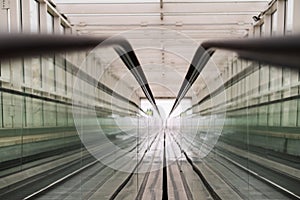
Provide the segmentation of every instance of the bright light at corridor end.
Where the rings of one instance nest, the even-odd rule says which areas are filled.
[[[177,107],[179,108],[175,110],[169,118],[168,117],[168,112],[169,114],[171,110],[175,100],[175,98],[171,98],[173,99],[156,99],[156,102],[161,114],[161,117],[165,124],[164,123],[164,127],[168,128],[168,122],[167,124],[168,119],[170,119],[177,116],[180,116],[181,112],[185,111],[186,110],[192,106],[192,102],[191,98],[184,98],[181,102],[181,104]],[[148,100],[144,99],[141,99],[141,108],[146,111],[149,111],[149,115],[155,114],[151,105]]]
[[[161,158],[163,147],[161,143],[166,133],[166,148],[172,149],[179,138],[185,137],[185,141],[181,144],[181,148],[190,149],[195,145],[201,146],[200,150],[195,152],[199,158],[205,157],[211,150],[216,143],[223,127],[224,115],[203,117],[198,113],[197,117],[193,116],[195,109],[189,109],[199,97],[199,93],[197,93],[191,88],[190,96],[182,101],[172,115],[166,120],[170,111],[175,99],[155,99],[157,105],[150,104],[139,100],[145,98],[147,91],[139,89],[145,85],[154,86],[155,84],[162,85],[175,96],[184,80],[184,73],[180,73],[165,63],[148,63],[143,52],[165,52],[173,55],[186,62],[186,69],[190,65],[192,57],[199,46],[195,41],[180,33],[173,30],[163,29],[135,29],[110,38],[102,43],[87,55],[85,61],[81,66],[81,70],[88,74],[87,79],[94,79],[99,81],[103,87],[109,87],[103,92],[96,91],[94,87],[100,87],[98,83],[93,87],[86,81],[76,77],[74,81],[73,94],[73,114],[76,127],[79,136],[86,149],[103,164],[119,171],[141,173],[157,170],[163,167],[160,162],[152,161],[156,157]],[[110,45],[120,38],[124,38],[129,41],[140,62],[141,66],[129,69],[124,66],[124,59],[129,65],[132,61],[125,57],[121,60],[116,49],[116,45]],[[218,67],[210,60],[206,68],[201,71],[200,77],[208,91],[213,91],[218,86],[223,84]],[[154,77],[153,66],[161,66],[168,73],[173,72],[179,76],[174,80],[164,82],[165,79]],[[182,158],[182,151],[178,148],[173,154],[167,156],[167,166]],[[103,151],[95,151],[95,146],[102,146],[106,149],[114,149],[114,159],[105,156],[107,152]],[[214,105],[222,105],[226,100],[225,94],[221,93],[219,97],[208,103]],[[199,135],[198,124],[204,122],[211,128],[204,134]],[[148,81],[141,83],[141,79],[137,80],[132,76],[141,72],[143,70]],[[147,114],[147,108],[151,109],[155,112],[156,105],[161,112],[161,117]],[[142,157],[143,162],[137,171],[136,168]],[[88,99],[82,92],[90,95]],[[214,73],[214,81],[210,80]],[[215,126],[216,118],[219,124]],[[97,107],[90,107],[90,105],[97,105]],[[131,150],[138,147],[138,151]],[[124,55],[131,52],[123,52]],[[111,95],[107,95],[110,91]]]

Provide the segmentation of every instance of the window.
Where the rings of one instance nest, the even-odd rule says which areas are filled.
[[[261,37],[265,36],[265,24],[264,23],[260,25],[260,35]]]
[[[16,2],[17,10],[17,14],[16,12],[17,16],[17,25],[18,29],[17,31],[21,32],[22,30],[22,0],[20,0]]]
[[[49,91],[56,91],[56,87],[55,70],[55,56],[49,56],[47,59],[47,65],[48,71],[47,69],[47,74],[44,75],[47,76],[48,81],[49,80],[48,84],[48,88],[46,88],[51,90]]]
[[[51,13],[47,12],[47,33],[49,34],[53,34],[54,32],[54,17]]]
[[[37,58],[32,58],[31,61],[30,66],[31,64],[32,74],[32,84],[33,88],[41,88],[42,86],[42,82],[41,78],[42,80],[41,73],[42,75],[41,65],[41,61],[40,57],[35,57]]]
[[[291,0],[286,0],[285,3],[285,17],[284,24],[285,34],[291,34],[292,30],[293,20],[293,1]]]
[[[61,34],[65,34],[65,26],[62,24],[60,24],[60,32]]]
[[[38,33],[40,30],[40,16],[39,18],[40,14],[39,3],[37,1],[33,0],[31,0],[30,3],[30,28],[31,32],[36,33]]]
[[[277,34],[278,20],[278,14],[277,9],[276,11],[272,13],[271,18],[271,35],[274,36]]]

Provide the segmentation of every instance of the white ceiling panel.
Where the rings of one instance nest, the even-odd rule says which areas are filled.
[[[196,49],[195,44],[199,45],[203,41],[207,40],[241,38],[247,36],[249,30],[251,31],[253,21],[252,16],[257,15],[267,7],[270,0],[190,0],[186,1],[180,0],[76,0],[54,0],[58,10],[66,16],[78,34],[84,35],[101,36],[111,36],[120,34],[128,39],[134,48],[147,77],[154,94],[157,97],[174,97],[174,94],[167,89],[173,90],[177,93],[182,82],[189,65],[188,60],[191,60]],[[128,73],[122,62],[116,61],[109,67],[109,73],[113,73],[118,79],[124,78],[124,74]],[[221,72],[227,64],[227,55],[221,53],[214,57],[214,62]],[[166,30],[173,30],[172,34],[165,34],[165,30],[151,32],[151,28],[156,30],[163,27]],[[132,78],[127,82],[132,88],[136,88],[136,84]],[[194,87],[199,89],[202,83],[197,81],[198,86]],[[144,96],[140,89],[138,92],[139,96]],[[189,92],[187,96],[191,96],[192,92]],[[172,52],[166,52],[167,49]],[[148,49],[142,47],[149,47]]]

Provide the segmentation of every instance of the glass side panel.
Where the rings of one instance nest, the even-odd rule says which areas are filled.
[[[194,106],[171,121],[173,134],[181,146],[212,185],[216,184],[218,179],[222,180],[224,192],[229,188],[235,190],[230,198],[255,199],[288,199],[292,197],[277,188],[281,187],[295,194],[300,195],[298,188],[299,184],[299,177],[294,172],[300,169],[299,101],[299,70],[288,68],[284,66],[273,66],[251,61],[239,60],[234,57],[230,60],[225,62],[233,63],[234,69],[227,67],[220,77],[223,81],[216,90],[210,91],[195,100]],[[214,102],[220,95],[226,96],[218,108]],[[237,70],[240,64],[243,70]],[[207,82],[206,87],[213,83]],[[191,192],[196,192],[196,189]]]
[[[0,177],[5,178],[18,173],[24,173],[37,167],[54,168],[67,167],[69,162],[74,163],[73,167],[78,169],[97,159],[111,171],[117,170],[125,174],[130,174],[137,162],[142,158],[145,151],[156,137],[161,126],[160,121],[142,111],[139,105],[140,99],[136,96],[132,96],[132,89],[124,82],[128,80],[135,81],[118,55],[112,48],[105,48],[100,52],[93,52],[88,55],[84,52],[71,53],[67,52],[53,55],[30,57],[22,59],[1,60],[0,113]],[[109,65],[119,65],[124,72],[128,74],[124,80],[118,80],[109,73]],[[11,87],[10,82],[14,80],[17,72],[21,73],[24,69],[24,83]],[[113,63],[107,62],[103,56],[109,54],[113,59]],[[103,181],[105,177],[99,177],[98,181]],[[121,184],[121,178],[116,184]],[[137,82],[135,88],[139,87]],[[65,176],[60,173],[60,177]]]

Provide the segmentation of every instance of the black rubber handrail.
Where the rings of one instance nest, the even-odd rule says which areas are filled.
[[[200,74],[214,52],[218,49],[226,50],[236,52],[239,58],[254,61],[261,62],[267,64],[283,67],[296,68],[300,68],[300,35],[292,35],[288,36],[284,36],[265,38],[238,39],[234,40],[208,41],[202,43],[197,50],[189,67],[188,71],[182,84],[179,92],[177,96],[174,104],[169,115],[169,117],[179,104],[182,99],[186,94]]]
[[[111,38],[107,37],[95,37],[60,35],[53,35],[31,34],[2,34],[0,37],[0,59],[6,59],[20,57],[54,53],[55,52],[76,51],[80,50],[91,49],[95,47],[101,43],[101,46],[112,46],[116,52],[120,57],[126,66],[130,71],[137,81],[142,89],[146,97],[154,107],[157,111],[159,113],[154,97],[148,83],[145,75],[135,54],[133,49],[129,42],[125,38],[119,37],[115,37]],[[126,99],[127,102],[132,102],[128,99]],[[118,97],[121,95],[115,95]],[[121,100],[125,100],[122,97]]]
[[[151,91],[150,87],[148,83],[145,75],[137,58],[134,52],[131,47],[125,50],[121,49],[118,47],[114,47],[115,50],[118,54],[123,62],[127,67],[136,79],[143,91],[147,98],[154,107],[160,116],[159,110],[157,106],[153,95]]]
[[[199,46],[192,60],[192,62],[189,67],[188,71],[186,75],[179,91],[176,98],[172,108],[169,114],[169,116],[171,115],[173,111],[174,111],[186,94],[196,80],[207,63],[212,55],[213,55],[214,52],[215,51],[206,49],[201,46]]]
[[[219,41],[211,41],[203,42],[202,45],[205,49],[220,49],[232,51],[236,52],[240,58],[248,60],[257,61],[272,65],[293,68],[300,68],[300,35],[291,35],[289,36],[270,37],[268,38],[264,37],[260,38],[242,39],[231,40]]]

